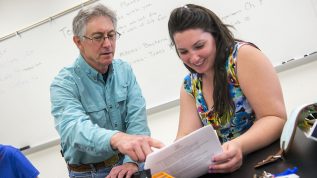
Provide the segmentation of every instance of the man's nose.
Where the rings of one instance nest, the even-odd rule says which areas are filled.
[[[105,36],[102,44],[103,47],[107,47],[111,46],[111,41],[108,36]]]

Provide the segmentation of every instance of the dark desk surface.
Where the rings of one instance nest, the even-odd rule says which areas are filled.
[[[288,168],[292,168],[297,167],[299,172],[295,173],[302,178],[317,178],[317,142],[306,138],[304,134],[301,130],[297,129],[294,139],[289,151],[284,155],[285,159],[272,163],[256,169],[252,167],[258,162],[264,159],[268,156],[275,153],[279,150],[280,146],[279,140],[277,141],[267,147],[250,154],[245,157],[242,167],[238,170],[232,173],[228,174],[208,174],[200,177],[202,178],[206,178],[210,177],[215,178],[253,178],[253,175],[256,174],[260,175],[264,171],[266,171],[274,174],[282,172]]]

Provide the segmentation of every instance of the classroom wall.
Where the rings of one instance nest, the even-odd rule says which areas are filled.
[[[12,24],[7,26],[7,28],[0,28],[0,34],[1,36],[28,25],[47,17],[47,14],[52,14],[61,11],[78,3],[78,0],[56,1],[48,1],[30,0],[26,1],[12,0],[0,0],[0,12],[13,15],[9,18],[1,18],[1,24]],[[307,64],[278,73],[282,87],[286,104],[287,112],[290,113],[292,109],[298,105],[311,102],[317,102],[317,94],[316,90],[317,86],[317,74],[316,70],[317,66],[317,62],[312,62]],[[41,172],[40,177],[51,178],[56,178],[67,177],[67,170],[64,161],[59,152],[59,145],[56,145],[41,151],[26,155],[39,170]],[[178,121],[178,115],[179,107],[175,106],[168,109],[149,115],[149,124],[153,137],[163,141],[166,145],[170,143],[174,140],[176,134]],[[20,11],[23,13],[15,13],[14,8],[16,11]]]

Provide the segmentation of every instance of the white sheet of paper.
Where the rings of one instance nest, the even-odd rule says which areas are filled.
[[[190,134],[163,148],[155,151],[148,155],[145,162],[145,169],[151,169],[151,173],[154,174],[163,171],[177,178],[191,178],[200,176],[208,172],[208,167],[212,162],[211,160],[213,156],[222,152],[222,148],[220,142],[216,133],[212,126],[209,125],[195,131]]]

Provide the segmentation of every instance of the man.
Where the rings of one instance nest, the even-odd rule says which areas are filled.
[[[116,17],[114,12],[101,4],[85,9],[80,10],[73,20],[73,40],[81,53],[72,66],[62,69],[52,82],[50,90],[51,94],[52,114],[55,119],[55,126],[61,138],[62,151],[68,166],[70,177],[76,176],[119,177],[129,177],[138,170],[138,162],[143,162],[148,154],[152,152],[151,147],[160,148],[164,145],[156,140],[149,137],[150,133],[147,123],[145,102],[138,84],[130,66],[125,62],[119,59],[113,60],[116,45],[116,41],[120,35],[116,30]]]
[[[26,157],[22,154],[20,150],[16,148],[9,145],[4,145],[0,144],[0,177],[7,178],[36,178],[39,174],[39,172]]]

